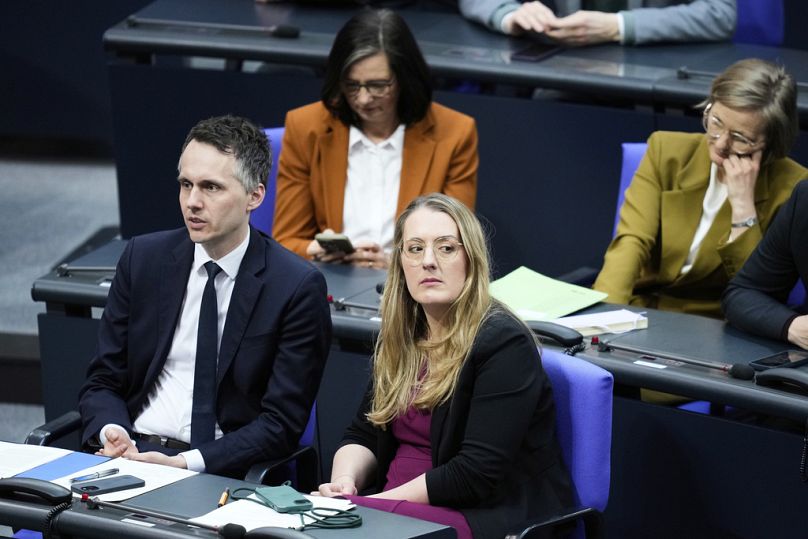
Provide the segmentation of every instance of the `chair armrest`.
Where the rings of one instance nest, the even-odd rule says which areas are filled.
[[[320,481],[318,461],[316,448],[313,446],[305,446],[299,448],[291,454],[283,458],[274,460],[263,461],[255,464],[250,468],[245,477],[245,481],[263,484],[272,484],[273,472],[280,470],[287,464],[293,461],[298,463],[298,482],[297,489],[306,492],[312,490],[317,487]],[[301,487],[301,476],[306,476],[306,484]],[[303,473],[303,469],[308,470],[308,475]]]
[[[529,539],[548,536],[545,531],[582,519],[584,523],[586,531],[585,535],[587,539],[598,539],[603,537],[603,518],[601,513],[592,507],[578,507],[570,508],[561,513],[550,515],[544,515],[525,522],[516,527],[514,531],[507,534],[505,539]]]
[[[81,424],[81,417],[78,411],[73,410],[32,430],[27,436],[24,443],[30,445],[49,445],[52,441],[60,438],[77,430]]]

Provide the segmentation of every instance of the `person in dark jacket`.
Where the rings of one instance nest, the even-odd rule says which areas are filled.
[[[381,306],[382,328],[377,342],[370,388],[334,459],[331,480],[318,489],[323,496],[348,496],[356,503],[454,526],[460,538],[501,538],[514,525],[540,513],[555,511],[571,503],[571,484],[555,434],[555,410],[550,384],[543,370],[536,341],[527,326],[489,295],[489,263],[485,240],[479,223],[468,207],[446,195],[434,194],[413,200],[396,222],[392,257]],[[354,495],[370,488],[378,492],[368,497]]]
[[[722,307],[730,323],[746,331],[791,343],[808,350],[808,315],[804,304],[793,308],[785,304],[790,292],[800,278],[804,285],[808,280],[808,250],[805,245],[808,234],[808,184],[804,180],[796,186],[790,198],[777,215],[768,231],[739,273],[731,280],[722,298]]]

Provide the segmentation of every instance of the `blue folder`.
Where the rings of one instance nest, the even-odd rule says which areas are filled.
[[[101,463],[110,459],[107,457],[79,452],[73,452],[46,463],[17,474],[16,477],[30,478],[48,480],[53,480]]]

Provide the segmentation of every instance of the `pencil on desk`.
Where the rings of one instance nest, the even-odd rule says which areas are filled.
[[[218,503],[218,507],[220,507],[224,506],[227,502],[229,498],[230,492],[229,488],[226,488],[222,494],[221,495]]]

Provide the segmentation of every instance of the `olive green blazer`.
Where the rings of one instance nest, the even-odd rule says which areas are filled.
[[[787,200],[797,182],[808,177],[808,169],[787,158],[779,159],[761,168],[755,188],[755,203],[759,224],[749,228],[731,243],[727,243],[731,225],[731,206],[725,201],[702,243],[690,271],[684,275],[680,275],[701,218],[703,200],[709,183],[711,161],[705,136],[701,134],[670,132],[656,132],[648,139],[648,148],[625,195],[616,233],[605,254],[603,267],[592,287],[609,294],[606,301],[721,317],[720,298],[727,283],[741,267],[759,242],[780,206]]]

